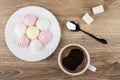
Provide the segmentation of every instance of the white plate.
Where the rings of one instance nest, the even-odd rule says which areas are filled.
[[[8,47],[11,52],[17,57],[23,60],[28,61],[34,62],[35,61],[39,61],[47,58],[48,57],[54,52],[58,45],[60,41],[61,33],[60,27],[58,22],[54,15],[50,12],[44,8],[35,6],[27,6],[29,7],[25,7],[21,9],[20,9],[13,14],[8,21],[6,25],[5,34],[5,39]],[[20,48],[17,44],[16,42],[17,36],[14,31],[14,25],[18,23],[21,23],[22,20],[24,15],[29,14],[27,13],[35,14],[38,18],[40,17],[47,18],[49,19],[51,23],[50,30],[52,34],[52,41],[46,45],[39,51],[34,52],[30,50],[29,46],[25,48]]]

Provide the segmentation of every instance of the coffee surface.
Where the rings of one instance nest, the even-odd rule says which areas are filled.
[[[84,58],[84,56],[83,52],[79,49],[72,49],[66,57],[63,57],[62,62],[63,66],[67,68],[68,69],[73,71],[77,69],[77,68],[82,62]]]

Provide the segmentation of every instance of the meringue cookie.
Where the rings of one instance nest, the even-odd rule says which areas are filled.
[[[16,24],[14,30],[18,37],[23,36],[25,34],[26,30],[26,26],[23,24]]]
[[[36,25],[39,29],[44,30],[48,29],[50,26],[50,21],[48,19],[44,18],[39,18],[41,19],[37,20]]]
[[[52,38],[52,35],[50,31],[48,30],[43,30],[39,35],[39,40],[44,44],[46,44],[50,42]]]
[[[20,37],[19,37],[17,41],[18,46],[23,48],[28,46],[29,44],[29,39],[24,35]]]
[[[30,26],[30,28],[29,26],[26,32],[27,37],[31,39],[36,39],[38,37],[39,33],[39,29],[38,28],[34,26]]]
[[[37,17],[35,15],[28,13],[30,14],[25,15],[23,21],[23,23],[27,26],[31,26],[35,25],[36,21],[37,21]]]
[[[35,39],[31,41],[30,45],[30,49],[33,51],[39,51],[41,49],[43,45],[42,44],[39,40]]]

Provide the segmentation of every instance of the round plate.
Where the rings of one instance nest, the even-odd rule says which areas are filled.
[[[39,61],[47,58],[48,57],[54,52],[58,45],[60,41],[61,33],[60,27],[58,22],[54,15],[49,11],[44,8],[35,6],[27,6],[29,7],[25,7],[20,9],[13,14],[8,21],[6,25],[5,34],[5,39],[8,47],[11,52],[17,57],[21,59],[26,61],[30,61],[34,62],[35,61]],[[49,44],[44,45],[44,47],[39,51],[35,51],[33,52],[29,47],[29,46],[25,48],[22,48],[18,46],[16,42],[17,36],[15,32],[14,31],[15,24],[20,23],[21,23],[24,16],[25,15],[29,13],[36,15],[39,19],[41,17],[49,19],[51,23],[50,28],[50,30],[52,34],[52,38],[51,42],[47,43]]]

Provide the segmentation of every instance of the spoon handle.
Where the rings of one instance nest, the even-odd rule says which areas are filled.
[[[98,36],[96,36],[87,32],[83,30],[80,30],[83,32],[94,38],[96,40],[104,44],[107,44],[107,41],[104,39]]]

